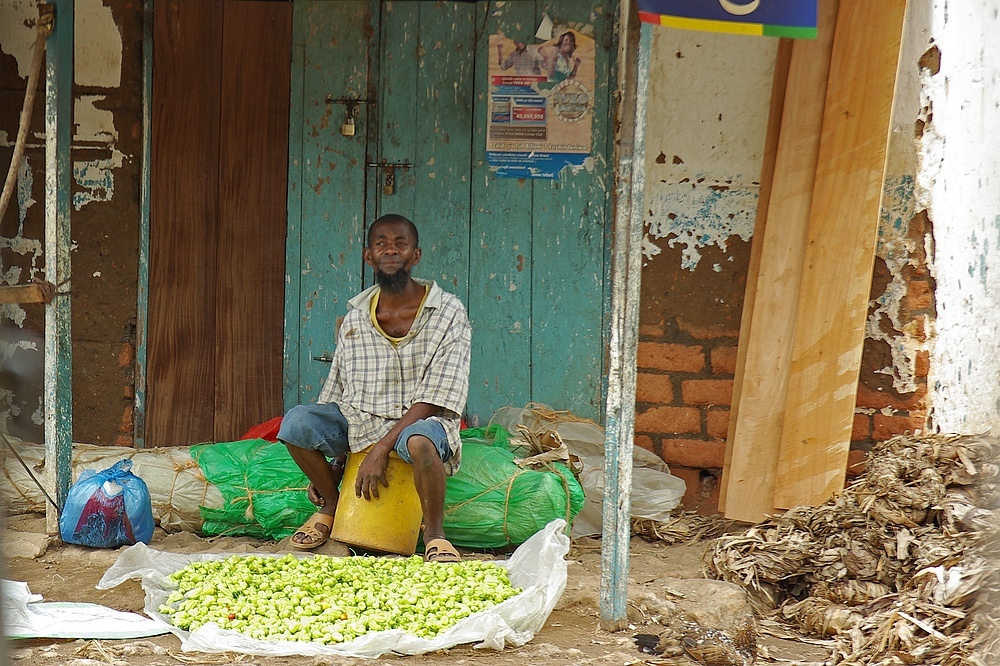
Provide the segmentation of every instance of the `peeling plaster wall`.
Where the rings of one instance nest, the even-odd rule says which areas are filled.
[[[723,461],[739,329],[759,187],[775,57],[778,43],[776,39],[657,28],[653,32],[646,139],[645,224],[637,379],[636,444],[669,461],[672,473],[686,481],[686,508],[716,512],[719,477]]]
[[[71,248],[72,282],[67,286],[73,298],[73,348],[74,440],[95,443],[130,445],[138,253],[138,198],[141,140],[141,5],[129,0],[76,0],[74,31],[74,96],[71,158],[74,181],[71,193],[73,208]],[[0,237],[0,279],[5,284],[23,284],[44,275],[44,93],[42,88],[36,98],[27,150],[18,175],[16,201],[4,215]],[[0,390],[0,426],[21,437],[40,440],[44,308],[36,305],[4,305],[0,311],[0,355],[5,379],[12,376],[14,388]],[[0,161],[6,164],[11,154],[35,40],[36,1],[32,0],[3,0],[0,4]]]
[[[929,20],[927,3],[914,2],[909,5],[902,36],[897,83],[887,148],[886,167],[865,339],[852,438],[857,449],[868,449],[872,442],[906,430],[926,429],[928,410],[928,362],[931,332],[934,325],[933,279],[929,273],[927,249],[932,232],[931,222],[916,199],[917,151],[915,136],[921,124],[920,73],[925,65]]]
[[[747,243],[752,235],[772,76],[778,40],[774,39],[659,29],[654,32],[650,73],[649,108],[657,111],[649,119],[646,131],[646,188],[647,232],[642,246],[648,264],[666,247],[681,248],[681,268],[693,272],[703,260],[702,249],[713,245],[726,254],[731,237]],[[710,269],[720,273],[724,267],[714,262]]]
[[[940,72],[925,74],[923,91],[926,114],[918,183],[920,200],[927,207],[934,226],[933,273],[936,280],[937,319],[931,367],[932,420],[942,431],[977,432],[991,428],[1000,433],[1000,302],[1000,95],[1000,3],[995,0],[943,0],[931,3],[930,41],[940,51]]]

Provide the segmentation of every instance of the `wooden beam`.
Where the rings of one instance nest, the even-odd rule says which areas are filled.
[[[793,338],[803,258],[819,150],[829,71],[838,11],[838,0],[821,0],[816,40],[795,40],[790,52],[771,185],[763,191],[754,237],[738,349],[732,409],[721,492],[720,510],[728,518],[756,523],[771,512]],[[775,87],[781,84],[779,61]]]
[[[868,306],[892,109],[906,2],[902,0],[841,0],[826,98],[822,134],[799,295],[774,498],[775,507],[786,508],[800,504],[819,505],[844,485]]]
[[[769,107],[769,115],[766,133],[752,243],[748,265],[747,279],[742,308],[736,363],[734,373],[734,384],[719,500],[719,512],[725,516],[729,495],[729,484],[733,481],[732,468],[735,458],[738,462],[746,457],[747,452],[741,448],[739,457],[735,456],[735,434],[743,391],[747,353],[751,340],[752,322],[756,300],[769,204],[775,173],[775,166],[794,39],[780,39],[776,56]]]
[[[143,0],[142,25],[142,144],[140,190],[140,217],[138,255],[135,380],[133,419],[133,441],[136,449],[145,449],[146,385],[146,373],[149,302],[150,203],[151,183],[152,117],[153,39],[154,11],[153,0]]]
[[[52,301],[54,294],[54,286],[49,282],[43,283],[35,283],[24,285],[4,286],[0,286],[0,304],[46,304]]]

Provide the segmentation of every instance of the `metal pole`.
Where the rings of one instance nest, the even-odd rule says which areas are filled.
[[[607,630],[621,630],[627,626],[627,586],[629,566],[629,542],[631,534],[630,503],[640,288],[642,260],[641,251],[645,165],[644,143],[649,65],[652,35],[650,25],[639,26],[632,1],[626,0],[620,4],[620,34],[618,64],[618,135],[616,139],[616,169],[611,329],[609,356],[609,380],[606,418],[605,461],[600,608],[601,626]]]
[[[55,0],[54,31],[47,41],[45,124],[45,265],[46,279],[57,286],[57,294],[70,292],[70,243],[71,164],[70,160],[73,63],[74,0]],[[46,481],[60,508],[64,505],[71,478],[72,426],[72,392],[71,301],[68,295],[57,295],[45,310],[44,392]],[[58,532],[58,516],[55,508],[47,505],[46,518],[47,532]]]

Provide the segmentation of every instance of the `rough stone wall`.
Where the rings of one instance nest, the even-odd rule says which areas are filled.
[[[141,152],[141,1],[137,0],[75,0],[75,16],[73,133],[71,153],[73,180],[72,198],[71,283],[60,288],[71,292],[73,357],[73,439],[90,443],[131,445],[132,437]],[[4,284],[24,284],[36,277],[44,279],[44,85],[36,98],[28,147],[19,175],[16,198],[4,216],[0,236],[0,278]],[[43,306],[0,305],[0,358],[5,359],[4,374],[9,386],[0,389],[0,421],[10,434],[41,441],[41,423]],[[34,0],[6,0],[0,6],[0,155],[4,165],[9,164],[30,64],[37,13]]]

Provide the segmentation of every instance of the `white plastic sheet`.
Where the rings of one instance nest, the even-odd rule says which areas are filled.
[[[168,624],[169,630],[180,638],[182,650],[211,653],[236,652],[267,656],[314,655],[336,655],[375,658],[387,653],[414,655],[437,651],[463,644],[474,644],[478,648],[501,650],[508,646],[516,647],[529,642],[542,627],[564,590],[567,579],[567,563],[565,559],[570,543],[565,533],[566,521],[559,519],[553,521],[517,548],[509,559],[497,563],[507,568],[512,584],[523,589],[520,594],[498,605],[470,616],[431,639],[422,638],[397,630],[368,633],[352,641],[333,645],[305,642],[256,640],[234,631],[221,629],[212,622],[190,633],[169,624],[168,619],[157,611],[175,586],[169,579],[170,574],[194,561],[226,558],[229,554],[180,554],[157,551],[139,543],[125,550],[97,584],[98,589],[110,589],[129,579],[140,579],[146,594],[145,612],[151,617]]]
[[[2,580],[0,586],[3,602],[3,635],[12,639],[38,638],[126,639],[147,637],[167,633],[169,629],[164,623],[133,613],[119,611],[97,604],[73,602],[42,602],[42,595],[32,594],[25,582]]]

